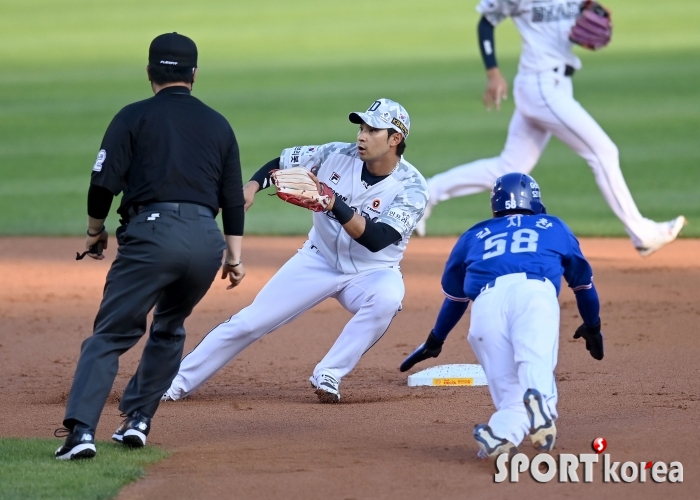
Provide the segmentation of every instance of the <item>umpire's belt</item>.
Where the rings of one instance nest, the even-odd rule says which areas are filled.
[[[137,206],[134,211],[137,215],[145,211],[169,211],[176,212],[183,217],[189,219],[197,219],[199,216],[211,218],[215,218],[210,208],[200,205],[192,203],[157,202],[141,206]]]
[[[525,279],[537,280],[542,281],[546,281],[546,278],[534,273],[524,272],[526,273],[513,273],[515,274],[524,275]],[[497,285],[498,278],[486,284],[485,286],[481,288],[480,293],[482,293],[488,289],[493,287]],[[511,275],[504,275],[507,276],[513,276]]]

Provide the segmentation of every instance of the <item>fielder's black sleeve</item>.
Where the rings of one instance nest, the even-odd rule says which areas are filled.
[[[486,18],[482,16],[478,25],[478,36],[480,52],[485,66],[487,70],[492,68],[497,67],[497,63],[495,53],[495,48],[494,27]]]
[[[114,196],[111,191],[103,187],[95,185],[90,185],[88,192],[87,203],[87,212],[90,217],[97,219],[106,219],[109,213]]]
[[[265,189],[271,185],[272,181],[271,182],[270,172],[280,168],[280,156],[263,165],[249,180],[259,182],[260,190]]]
[[[402,236],[398,231],[386,223],[366,221],[365,232],[354,240],[374,253],[379,251],[400,240]]]

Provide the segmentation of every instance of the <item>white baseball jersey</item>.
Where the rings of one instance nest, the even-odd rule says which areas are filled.
[[[564,65],[581,68],[580,60],[572,54],[568,37],[579,11],[580,1],[552,0],[481,0],[477,8],[491,24],[496,25],[508,16],[512,17],[522,37],[523,45],[518,74],[514,80],[513,93],[516,108],[510,123],[506,143],[500,155],[463,164],[429,179],[430,203],[418,231],[425,232],[425,220],[435,204],[454,197],[472,194],[491,189],[496,178],[511,172],[529,173],[535,166],[551,137],[556,136],[587,162],[592,169],[601,192],[611,209],[620,220],[637,248],[657,248],[675,237],[668,228],[679,228],[683,218],[658,223],[641,215],[630,193],[620,169],[618,149],[611,139],[589,113],[574,99],[572,78],[565,76]]]
[[[580,59],[572,53],[573,44],[567,39],[579,13],[581,1],[563,0],[482,0],[476,8],[494,27],[507,17],[511,17],[522,37],[522,52],[519,65],[519,72],[539,72],[548,71],[567,64],[578,70],[582,67]]]
[[[397,266],[402,258],[409,239],[416,225],[424,213],[428,200],[427,182],[414,166],[401,158],[393,172],[388,177],[369,187],[361,179],[363,162],[359,157],[356,143],[335,142],[317,146],[299,146],[283,150],[280,159],[280,168],[303,167],[314,173],[320,181],[332,188],[336,194],[357,213],[369,220],[388,224],[402,235],[400,241],[374,253],[352,239],[330,212],[313,213],[313,225],[308,238],[320,251],[330,264],[343,273],[356,273],[376,269]]]

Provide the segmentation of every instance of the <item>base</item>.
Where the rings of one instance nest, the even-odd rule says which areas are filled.
[[[487,380],[481,365],[475,364],[449,364],[432,367],[413,374],[408,377],[408,386],[487,386]]]

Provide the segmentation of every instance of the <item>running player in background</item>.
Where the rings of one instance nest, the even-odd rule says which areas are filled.
[[[444,340],[466,311],[469,301],[473,302],[468,340],[485,373],[496,411],[487,424],[476,425],[473,434],[480,448],[480,458],[494,458],[503,453],[515,453],[518,446],[528,434],[534,446],[540,452],[551,452],[556,439],[557,393],[554,375],[558,352],[560,308],[557,298],[563,276],[574,292],[583,323],[576,331],[574,338],[584,337],[590,355],[599,360],[603,359],[603,338],[600,331],[599,302],[590,266],[582,254],[577,240],[563,221],[546,213],[536,181],[527,174],[511,173],[496,180],[491,196],[493,218],[477,224],[462,235],[451,252],[442,277],[442,286],[446,298],[427,341],[406,359],[400,369],[406,371],[422,360],[439,355]]]
[[[600,126],[573,97],[572,77],[581,67],[581,61],[573,52],[569,35],[579,13],[581,2],[562,0],[482,0],[476,10],[482,14],[478,27],[479,44],[488,79],[484,100],[486,107],[500,109],[501,100],[506,99],[508,86],[498,67],[495,52],[494,27],[508,17],[512,18],[523,40],[518,72],[514,82],[515,111],[510,123],[505,146],[499,156],[475,161],[454,168],[428,179],[430,201],[424,217],[415,230],[419,236],[425,236],[427,220],[435,204],[452,198],[489,190],[496,178],[510,172],[529,173],[535,166],[553,134],[586,161],[592,169],[600,191],[615,215],[621,220],[635,247],[642,256],[647,256],[675,239],[686,222],[682,215],[663,223],[642,217],[630,193],[620,169],[617,147]]]
[[[341,379],[355,367],[362,355],[380,339],[401,307],[404,285],[399,265],[409,239],[427,204],[427,187],[421,173],[402,157],[410,126],[409,113],[398,103],[385,98],[374,102],[366,112],[350,113],[349,120],[360,126],[356,143],[331,143],[319,146],[301,146],[283,150],[281,156],[264,165],[243,188],[247,209],[252,203],[256,192],[269,186],[274,170],[302,167],[315,174],[313,178],[333,190],[330,204],[322,211],[315,212],[309,238],[297,254],[288,261],[261,290],[252,304],[212,330],[193,351],[183,359],[177,376],[163,398],[177,400],[191,393],[254,341],[283,325],[328,298],[334,298],[354,316],[345,326],[332,348],[316,367],[310,380],[320,401],[333,404],[340,400],[339,386]],[[318,325],[330,329],[334,325]]]

